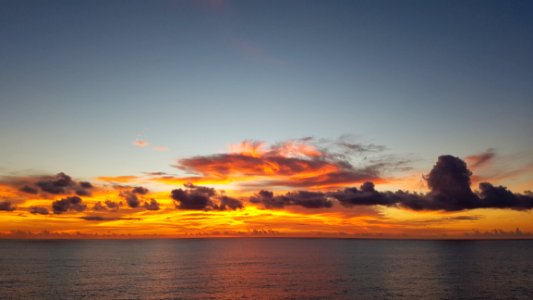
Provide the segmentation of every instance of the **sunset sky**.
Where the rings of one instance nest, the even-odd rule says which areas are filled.
[[[0,237],[114,237],[267,236],[403,238],[464,238],[533,237],[533,4],[525,1],[173,1],[0,1]]]

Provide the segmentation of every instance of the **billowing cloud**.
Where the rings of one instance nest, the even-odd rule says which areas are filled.
[[[231,210],[238,209],[243,207],[241,201],[217,193],[215,189],[206,187],[189,184],[183,189],[175,189],[171,191],[171,197],[176,203],[177,208],[185,210]]]
[[[106,200],[105,203],[107,207],[108,208],[113,210],[117,210],[121,204],[121,203],[110,201],[112,200]]]
[[[62,172],[59,173],[53,178],[48,179],[37,182],[36,185],[41,188],[42,191],[53,194],[64,194],[69,192],[67,190],[75,186],[75,182],[71,178],[71,177]]]
[[[149,202],[145,202],[144,204],[144,208],[148,210],[158,210],[160,209],[160,205],[156,200],[152,198]]]
[[[94,204],[93,209],[95,211],[104,211],[108,209],[102,204],[103,203],[99,201]]]
[[[116,186],[121,190],[119,194],[121,196],[120,197],[124,198],[129,207],[134,208],[136,208],[140,206],[140,197],[149,193],[148,189],[141,186],[137,186],[132,188],[128,187],[120,186]]]
[[[438,161],[426,178],[430,192],[426,194],[411,193],[403,191],[391,192],[379,192],[375,190],[372,183],[365,183],[360,189],[350,188],[329,194],[342,204],[347,206],[362,205],[376,205],[397,206],[417,210],[433,210],[456,211],[480,208],[503,208],[519,210],[533,209],[533,194],[515,194],[501,186],[497,187],[485,182],[479,185],[480,191],[476,193],[472,191],[470,186],[471,182],[470,178],[472,174],[468,169],[465,162],[458,158],[450,155],[444,155],[439,157]]]
[[[331,197],[339,201],[342,205],[350,207],[356,205],[390,205],[395,204],[395,200],[390,197],[386,194],[382,193],[376,191],[372,182],[366,182],[358,189],[354,187],[344,189],[344,190],[331,193],[330,194]]]
[[[12,187],[23,193],[28,194],[35,195],[40,193],[44,194],[61,195],[67,195],[90,196],[90,190],[94,188],[90,182],[84,181],[78,182],[74,180],[68,175],[62,172],[61,172],[53,176],[40,176],[18,177],[5,177],[0,179],[0,184],[4,184]]]
[[[53,202],[52,205],[53,210],[54,214],[60,214],[69,211],[74,211],[81,212],[85,210],[87,206],[83,203],[81,198],[76,196],[72,196],[74,197],[69,197],[59,200]]]

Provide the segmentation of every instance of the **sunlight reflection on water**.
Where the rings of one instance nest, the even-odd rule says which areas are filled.
[[[0,298],[68,299],[75,298],[108,299],[239,299],[321,299],[516,299],[531,299],[533,295],[533,241],[403,241],[381,240],[303,239],[184,239],[180,240],[140,240],[0,241]]]

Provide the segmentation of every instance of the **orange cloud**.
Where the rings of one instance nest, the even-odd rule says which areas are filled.
[[[165,146],[157,146],[153,147],[153,149],[160,152],[164,152],[169,150],[169,148]]]
[[[239,182],[239,186],[249,188],[272,187],[300,188],[302,187],[320,189],[351,185],[370,180],[381,182],[385,181],[381,176],[382,171],[395,163],[376,160],[359,160],[356,166],[345,153],[355,148],[358,154],[373,150],[372,146],[367,146],[359,144],[339,143],[325,147],[319,147],[313,144],[311,139],[301,139],[299,140],[291,140],[269,146],[259,141],[246,140],[239,144],[230,146],[228,153],[192,157],[179,160],[177,168],[196,175],[196,180],[208,179],[213,180]],[[342,151],[336,151],[339,147],[343,147]]]
[[[490,162],[495,156],[496,155],[494,149],[491,148],[482,153],[468,156],[465,159],[471,169],[476,169],[484,166]]]
[[[516,210],[528,211],[533,205],[532,193],[516,194],[503,187],[482,183],[480,192],[470,190],[470,173],[462,159],[443,155],[425,179],[431,185],[428,193],[397,192],[377,191],[371,182],[358,183],[369,180],[404,186],[419,184],[420,177],[412,174],[404,180],[384,177],[390,169],[405,165],[380,157],[381,147],[342,142],[331,142],[325,145],[311,139],[300,139],[269,145],[263,142],[247,141],[229,147],[228,153],[192,157],[179,160],[177,167],[190,173],[183,176],[154,172],[136,176],[102,176],[92,182],[75,179],[65,174],[18,177],[0,177],[0,236],[36,238],[43,237],[59,238],[68,237],[103,238],[110,237],[269,236],[387,237],[460,237],[470,232],[490,232],[495,228],[506,231],[521,228],[525,233],[533,230],[529,215]],[[172,185],[172,191],[164,185]]]
[[[148,147],[150,145],[149,142],[143,139],[137,138],[139,139],[136,139],[131,143],[135,146],[143,148],[144,147]]]

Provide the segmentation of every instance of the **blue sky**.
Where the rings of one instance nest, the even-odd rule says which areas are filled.
[[[272,142],[308,136],[331,139],[347,133],[364,142],[386,145],[390,153],[412,157],[427,169],[441,153],[463,156],[494,148],[502,154],[530,153],[527,159],[532,160],[533,62],[533,4],[527,1],[149,1],[0,1],[0,172],[33,171],[56,173],[62,171],[84,177],[138,173],[142,171],[173,171],[170,165],[178,158],[226,151],[228,145],[250,138]],[[170,151],[160,152],[131,145],[136,138],[146,139],[151,145],[168,147]]]

